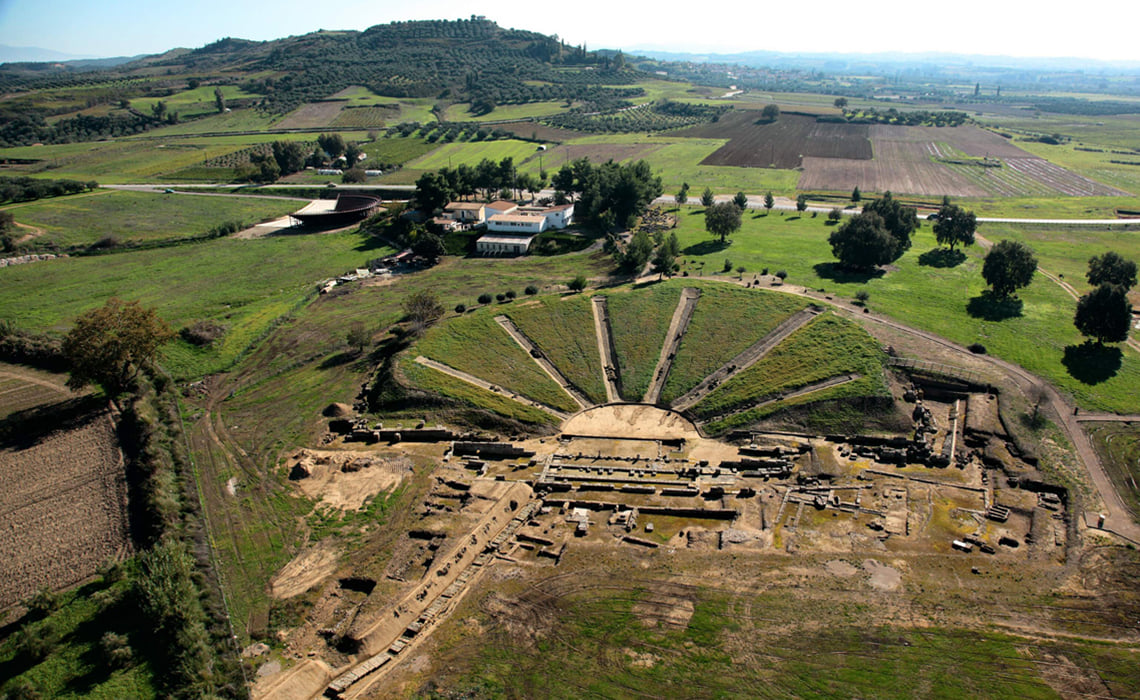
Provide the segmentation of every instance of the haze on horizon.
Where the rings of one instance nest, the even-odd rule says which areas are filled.
[[[1115,17],[1101,12],[1081,13],[1077,7],[1063,16],[1006,0],[965,0],[954,5],[887,0],[872,7],[831,0],[821,0],[807,6],[725,2],[714,4],[662,5],[649,11],[626,4],[586,0],[570,6],[538,5],[520,0],[496,0],[479,5],[459,0],[425,0],[417,4],[347,0],[328,7],[298,0],[248,1],[200,0],[194,3],[157,3],[152,0],[119,0],[115,2],[0,0],[0,45],[31,46],[72,54],[103,57],[158,53],[177,47],[196,48],[226,36],[265,41],[325,29],[362,29],[393,21],[423,19],[458,19],[481,13],[501,26],[558,35],[572,45],[585,43],[589,49],[650,49],[696,53],[762,51],[805,53],[944,53],[1026,57],[1058,57],[1140,62],[1140,47],[1131,35],[1140,11],[1134,3],[1104,3],[1115,8]]]

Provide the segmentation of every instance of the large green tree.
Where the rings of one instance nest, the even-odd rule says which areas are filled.
[[[403,307],[404,313],[411,326],[411,330],[414,334],[419,335],[441,318],[445,310],[437,295],[430,291],[415,292],[404,300]]]
[[[867,203],[863,208],[863,213],[874,213],[881,217],[885,230],[896,240],[895,253],[896,258],[911,248],[911,235],[919,226],[916,209],[902,204],[893,198],[891,192],[887,191],[882,198]]]
[[[280,175],[288,175],[304,169],[305,157],[304,147],[299,143],[291,141],[275,141],[272,145],[272,152],[279,169]]]
[[[721,202],[708,207],[705,212],[705,220],[706,230],[715,236],[719,236],[722,243],[726,240],[729,235],[740,229],[742,222],[741,211],[734,202]]]
[[[336,159],[345,153],[347,146],[342,136],[337,133],[330,133],[328,134],[320,134],[318,137],[318,144],[325,153],[332,159]]]
[[[445,177],[435,172],[427,172],[420,176],[416,182],[415,200],[421,209],[429,214],[444,207],[454,197],[454,193],[451,189]]]
[[[941,245],[947,245],[951,251],[959,244],[966,246],[974,244],[974,236],[976,229],[976,219],[975,214],[956,205],[946,203],[940,208],[933,229],[937,242]]]
[[[142,307],[138,301],[124,302],[117,298],[111,298],[103,306],[80,316],[63,341],[62,351],[70,366],[69,389],[78,390],[92,383],[100,385],[108,395],[115,396],[128,388],[141,367],[153,359],[159,348],[174,337],[173,331],[157,314],[155,310]]]
[[[989,251],[983,264],[982,273],[983,277],[998,297],[1007,297],[1015,291],[1028,285],[1031,281],[1037,266],[1037,262],[1033,252],[1029,247],[1018,241],[1002,240]]]
[[[1137,266],[1135,262],[1125,259],[1115,252],[1109,251],[1101,255],[1090,258],[1087,279],[1090,284],[1095,286],[1103,284],[1108,284],[1122,286],[1126,291],[1137,284]]]
[[[1102,283],[1089,293],[1081,297],[1077,305],[1074,318],[1075,327],[1084,335],[1096,339],[1099,345],[1108,342],[1122,342],[1127,340],[1131,322],[1132,308],[1127,299],[1126,288],[1114,284]]]
[[[871,212],[863,212],[850,217],[829,235],[829,242],[834,256],[845,266],[858,269],[868,269],[888,263],[895,258],[897,242],[886,229],[882,219],[878,214]]]

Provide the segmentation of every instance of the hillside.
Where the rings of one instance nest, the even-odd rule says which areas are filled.
[[[532,32],[501,28],[490,20],[400,22],[376,26],[364,31],[321,31],[262,43],[229,37],[194,50],[176,49],[102,71],[77,72],[64,66],[18,64],[0,67],[0,91],[11,93],[0,109],[0,144],[63,143],[121,136],[178,122],[178,115],[132,109],[131,100],[169,97],[186,88],[232,86],[240,89],[241,97],[229,100],[217,109],[250,107],[280,115],[308,102],[323,100],[350,86],[363,86],[377,96],[392,98],[435,98],[442,104],[467,102],[475,113],[489,112],[498,105],[557,100],[584,103],[591,110],[624,106],[623,100],[645,94],[641,88],[630,87],[641,74],[622,68],[622,62],[568,45],[555,38]]]

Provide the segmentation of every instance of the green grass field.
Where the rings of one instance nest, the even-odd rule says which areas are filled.
[[[204,85],[197,88],[185,90],[166,97],[136,98],[131,100],[131,107],[149,114],[156,103],[165,102],[168,113],[178,112],[184,118],[205,114],[217,113],[215,94],[215,89],[221,89],[223,95],[226,100],[256,97],[256,95],[246,92],[236,85]]]
[[[927,223],[915,234],[913,248],[892,265],[892,269],[880,275],[853,275],[837,270],[826,238],[832,230],[822,218],[746,213],[742,230],[724,248],[703,230],[702,209],[683,208],[677,232],[682,248],[682,266],[692,274],[718,275],[726,258],[746,268],[746,276],[767,267],[772,272],[786,270],[789,282],[849,298],[863,288],[870,294],[869,307],[912,326],[937,333],[963,345],[982,343],[989,353],[1019,364],[1069,392],[1081,407],[1132,413],[1140,408],[1140,357],[1128,349],[1089,353],[1077,348],[1085,341],[1071,324],[1076,302],[1056,285],[1040,275],[1018,294],[1022,305],[1019,313],[1005,318],[1003,310],[991,308],[981,295],[986,286],[980,274],[984,253],[977,245],[967,249],[967,260],[954,267],[925,266],[919,258],[937,246]],[[1065,256],[1069,269],[1078,268],[1082,276],[1089,256],[1104,251],[1058,245],[1051,254]],[[1048,235],[1048,228],[1039,227],[1038,235]]]
[[[224,222],[237,221],[250,225],[287,214],[302,206],[302,202],[264,198],[218,197],[191,196],[103,190],[88,196],[74,196],[40,201],[8,207],[18,222],[40,229],[44,232],[29,243],[32,247],[63,248],[88,246],[105,237],[113,237],[122,243],[160,241],[201,235]]]
[[[1137,479],[1140,475],[1140,432],[1134,424],[1086,424],[1086,430],[1092,443],[1096,448],[1103,464],[1118,493],[1135,518],[1140,517],[1140,488],[1137,484]]]
[[[474,166],[484,159],[489,159],[497,163],[507,157],[513,158],[516,165],[536,154],[536,144],[510,139],[504,140],[445,144],[426,155],[406,163],[408,169],[419,171],[432,171],[447,167],[457,167],[462,164]]]
[[[442,322],[429,330],[406,356],[403,366],[406,373],[415,355],[422,355],[494,384],[510,392],[515,392],[551,407],[568,412],[576,411],[578,406],[529,356],[493,319],[500,312],[499,307],[491,306]]]
[[[355,233],[285,236],[254,240],[219,239],[196,244],[91,257],[75,257],[46,264],[14,266],[0,270],[0,303],[4,319],[29,330],[64,332],[78,314],[98,306],[113,295],[156,307],[160,316],[176,329],[208,318],[227,328],[223,338],[203,350],[179,341],[166,347],[163,364],[177,377],[194,377],[224,369],[272,327],[276,320],[288,314],[315,291],[316,282],[362,265],[386,251]]]
[[[491,112],[481,115],[474,115],[469,112],[469,105],[464,103],[453,104],[448,107],[444,114],[444,120],[454,122],[481,122],[526,119],[549,116],[565,112],[565,101],[548,101],[514,105],[499,105]]]
[[[602,378],[602,369],[593,319],[592,303],[587,295],[543,296],[533,305],[518,301],[505,309],[506,313],[530,339],[538,345],[547,357],[569,381],[595,403],[606,403],[606,393]]]
[[[654,284],[646,288],[606,291],[613,337],[613,344],[620,368],[622,399],[638,402],[643,399],[653,375],[671,319],[680,298],[680,286],[675,284]]]
[[[571,140],[552,150],[541,163],[536,159],[529,160],[520,170],[537,174],[541,165],[549,172],[554,172],[567,161],[586,156],[600,164],[612,156],[606,154],[606,145],[639,146],[640,155],[629,158],[619,156],[613,159],[620,161],[643,159],[650,163],[654,173],[661,176],[665,195],[675,193],[686,181],[691,186],[690,198],[697,199],[705,187],[711,187],[716,192],[764,192],[768,191],[793,193],[799,178],[799,172],[788,170],[701,165],[700,161],[722,146],[726,141],[717,139],[680,138],[666,134],[650,136],[640,133],[590,136]]]
[[[113,583],[98,580],[59,595],[59,607],[43,619],[24,622],[19,630],[11,630],[0,642],[0,683],[28,682],[44,698],[117,700],[121,698],[137,698],[141,700],[158,697],[156,672],[149,664],[148,644],[153,643],[144,632],[147,622],[141,619],[136,606],[130,602],[131,582],[125,579]],[[133,654],[132,662],[117,670],[104,662],[100,650],[100,639],[105,630],[126,635]],[[18,652],[20,639],[24,634],[47,643],[47,654],[37,662]],[[0,685],[0,691],[9,690],[12,685]]]
[[[825,313],[800,328],[752,366],[713,391],[692,409],[701,418],[710,418],[759,399],[794,390],[809,384],[844,374],[857,372],[865,376],[876,377],[880,376],[884,355],[877,342],[855,323]]]
[[[411,362],[405,362],[401,367],[404,377],[417,387],[453,398],[477,408],[486,409],[508,418],[514,419],[524,423],[542,426],[552,426],[558,421],[550,414],[473,385],[430,368]]]
[[[491,629],[483,635],[453,633],[441,648],[431,685],[453,694],[472,697],[518,697],[835,698],[1057,698],[1041,674],[1050,667],[1047,654],[1063,654],[1097,670],[1114,692],[1122,692],[1136,679],[1123,654],[1109,646],[1067,641],[1040,642],[998,631],[962,628],[951,624],[914,627],[895,624],[857,624],[854,619],[869,617],[869,609],[848,599],[820,605],[806,618],[800,597],[768,593],[732,594],[706,586],[686,592],[693,613],[685,625],[667,626],[639,614],[637,607],[655,596],[653,585],[635,581],[599,586],[553,599],[556,612],[535,612],[525,634],[514,624],[495,624],[497,617],[483,622]],[[487,620],[487,612],[472,611],[478,620]]]
[[[701,287],[702,294],[684,337],[678,349],[668,378],[662,391],[661,401],[669,402],[686,393],[703,379],[761,338],[786,318],[805,306],[805,302],[790,296],[763,291],[757,292],[733,286],[693,282],[685,285]]]

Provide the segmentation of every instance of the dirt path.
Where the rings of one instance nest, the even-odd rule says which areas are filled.
[[[613,346],[608,310],[608,301],[606,297],[599,295],[592,298],[592,306],[595,322],[595,329],[599,353],[603,370],[603,381],[606,389],[607,403],[613,403],[621,400],[619,366]]]
[[[26,230],[26,234],[17,239],[16,244],[19,245],[29,242],[38,237],[45,234],[45,230],[39,227],[18,222],[13,222],[16,227]]]
[[[807,323],[820,312],[810,307],[798,312],[784,321],[762,338],[704,379],[695,387],[672,403],[673,410],[685,411],[703,398],[714,389],[754,364],[792,333]]]
[[[519,403],[533,407],[548,413],[563,421],[569,418],[568,414],[536,401],[529,399],[517,394],[509,394],[495,385],[484,380],[423,356],[419,356],[414,360],[422,365],[444,373],[470,384],[495,393]]]
[[[63,382],[54,382],[44,378],[41,373],[26,371],[16,365],[2,364],[0,367],[0,377],[19,380],[23,382],[53,390],[63,394],[70,394],[70,391]]]
[[[681,296],[672,318],[651,383],[643,399],[643,403],[656,404],[663,388],[677,351],[690,322],[701,294],[699,289],[686,287],[682,291]]]
[[[591,406],[592,402],[577,390],[545,356],[531,340],[507,316],[501,315],[494,319],[551,379],[558,383],[565,392],[583,409]]]

